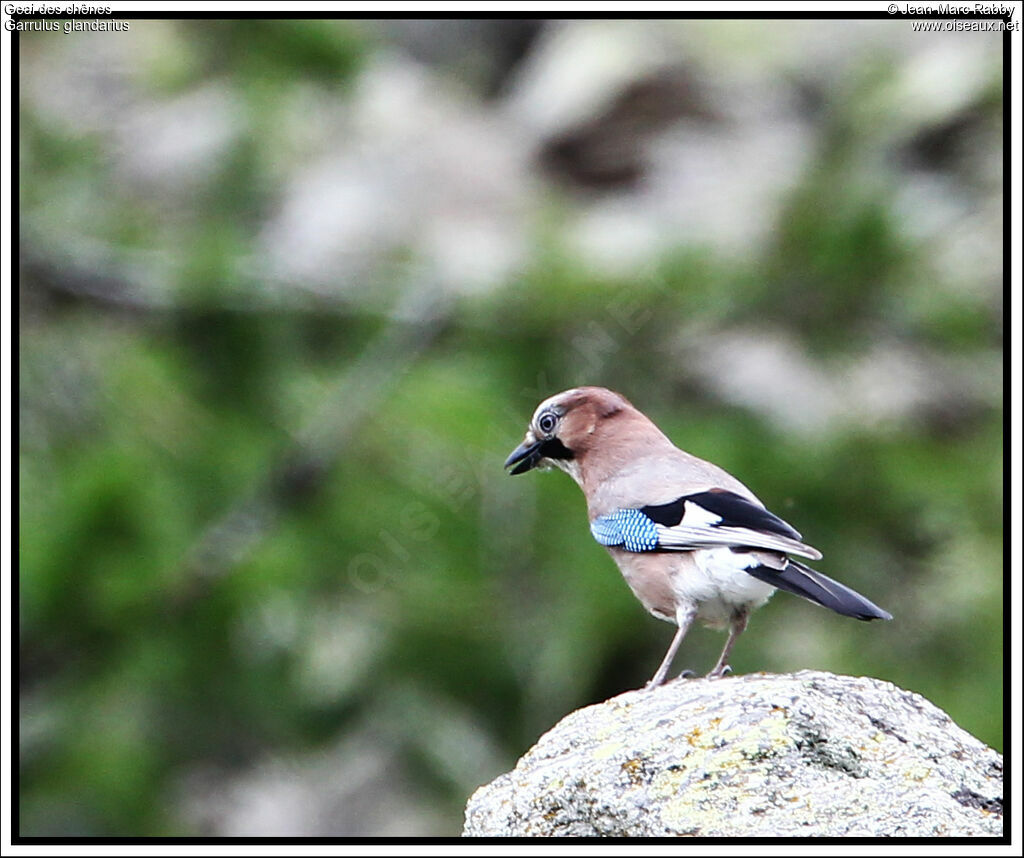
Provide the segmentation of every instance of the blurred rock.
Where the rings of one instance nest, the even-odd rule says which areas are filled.
[[[526,62],[507,104],[517,123],[537,135],[537,165],[571,189],[581,192],[566,226],[568,246],[593,270],[625,275],[642,268],[651,258],[681,244],[705,244],[739,253],[753,253],[771,229],[782,190],[794,183],[811,156],[813,136],[795,89],[764,74],[722,76],[693,45],[701,37],[686,27],[656,22],[572,21],[548,30]]]
[[[718,680],[675,681],[652,692],[634,691],[572,713],[542,737],[511,772],[480,788],[468,802],[464,836],[751,836],[990,837],[1002,835],[1002,759],[924,698],[877,679],[804,671],[791,675],[754,674]]]
[[[231,89],[222,81],[197,88],[175,98],[142,102],[137,109],[131,111],[114,127],[115,139],[112,149],[120,178],[135,183],[144,191],[173,194],[203,186],[210,182],[242,129],[241,110]]]
[[[518,66],[548,22],[534,19],[408,19],[394,18],[376,22],[386,39],[400,46],[419,62],[430,64],[466,84],[477,87],[484,96],[497,96],[505,85],[508,77]]]
[[[850,137],[858,159],[855,183],[890,185],[908,236],[935,244],[936,268],[990,294],[1001,267],[999,211],[978,203],[1000,183],[1001,158],[973,155],[1000,147],[991,107],[1001,68],[998,34],[925,34],[875,21],[368,21],[380,42],[348,90],[332,91],[307,80],[289,83],[280,116],[261,126],[227,77],[212,77],[185,91],[151,93],[150,80],[192,63],[188,33],[168,22],[149,22],[129,39],[85,36],[61,40],[61,55],[42,50],[43,39],[25,39],[23,102],[53,129],[106,139],[112,177],[156,207],[162,221],[186,220],[193,193],[208,185],[238,142],[249,140],[267,171],[268,204],[252,210],[258,238],[246,269],[283,288],[334,298],[365,298],[381,282],[426,276],[457,295],[497,289],[512,283],[536,251],[535,227],[552,197],[546,191],[554,176],[564,194],[554,236],[584,267],[603,274],[637,276],[658,255],[694,245],[753,260],[770,244],[788,199],[836,134]],[[96,213],[76,207],[53,215],[47,228],[68,230],[73,217],[92,225]]]
[[[409,774],[399,748],[386,746],[370,731],[349,733],[333,746],[305,755],[272,758],[242,773],[212,769],[192,772],[179,784],[178,812],[189,829],[207,837],[383,836],[426,836],[443,834],[443,810],[409,785]]]
[[[698,383],[717,398],[744,407],[775,424],[781,432],[817,436],[866,427],[914,425],[940,415],[955,419],[958,415],[967,420],[985,409],[998,408],[1002,398],[1002,375],[1000,355],[972,355],[970,362],[957,359],[956,355],[882,339],[860,354],[827,361],[808,353],[795,338],[779,328],[765,327],[685,333],[673,347],[678,351],[678,365],[687,367]]]
[[[498,286],[525,262],[525,220],[532,187],[523,150],[512,127],[439,85],[426,69],[397,54],[381,51],[360,79],[350,104],[335,116],[321,156],[293,166],[280,206],[263,228],[262,241],[274,276],[321,291],[364,292],[389,275],[388,265],[407,258],[431,280],[456,293]]]
[[[677,67],[658,70],[647,76],[631,82],[615,96],[606,111],[574,127],[556,134],[544,143],[539,156],[542,165],[556,177],[597,189],[634,186],[647,172],[645,153],[647,138],[684,116],[711,123],[718,119],[701,88],[699,79],[686,69]]]

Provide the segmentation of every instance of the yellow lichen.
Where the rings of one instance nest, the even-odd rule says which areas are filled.
[[[638,785],[642,783],[644,767],[642,761],[638,759],[630,759],[622,763],[621,768],[627,775],[629,780],[632,785]]]
[[[921,782],[928,778],[931,774],[932,770],[931,768],[920,764],[916,764],[909,767],[902,772],[904,778],[908,780],[912,780],[917,782]]]
[[[611,741],[603,744],[592,751],[592,758],[596,760],[605,759],[612,756],[624,748],[624,743],[616,741]]]

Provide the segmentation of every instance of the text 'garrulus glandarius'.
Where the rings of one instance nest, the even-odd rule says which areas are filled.
[[[801,534],[763,506],[748,488],[719,467],[678,449],[652,422],[621,395],[601,387],[580,387],[554,395],[537,406],[523,442],[504,463],[514,476],[538,466],[554,465],[573,477],[585,494],[592,535],[612,555],[633,593],[653,616],[677,624],[678,630],[648,689],[663,683],[683,637],[695,618],[712,627],[730,627],[728,640],[709,677],[720,677],[729,671],[728,657],[752,610],[763,605],[778,587],[842,614],[863,620],[891,619],[891,615],[861,595],[792,558],[821,559],[820,552],[802,542]]]

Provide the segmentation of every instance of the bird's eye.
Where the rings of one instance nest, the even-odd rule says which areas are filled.
[[[556,426],[557,420],[556,416],[550,412],[546,412],[538,418],[538,427],[544,434],[551,434]]]

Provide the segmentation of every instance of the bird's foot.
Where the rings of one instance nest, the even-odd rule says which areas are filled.
[[[693,678],[697,675],[694,671],[688,669],[684,669],[676,678],[678,680],[683,680]]]
[[[728,665],[723,665],[721,666],[717,666],[705,676],[707,677],[705,678],[712,679],[724,677],[732,673],[732,668]]]

